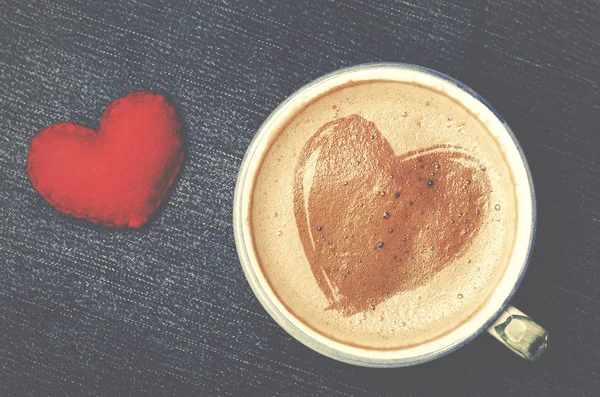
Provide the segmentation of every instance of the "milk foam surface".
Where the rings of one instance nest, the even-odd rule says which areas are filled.
[[[502,151],[483,123],[462,106],[440,92],[414,84],[388,81],[369,81],[346,86],[321,96],[299,111],[289,124],[279,132],[264,156],[255,181],[250,214],[254,245],[262,272],[280,301],[299,319],[319,333],[346,344],[375,349],[394,349],[417,345],[445,334],[472,316],[487,298],[503,274],[514,243],[515,225],[517,216],[514,184]],[[299,154],[306,143],[324,123],[356,114],[374,123],[398,155],[436,145],[452,145],[461,147],[482,164],[491,183],[488,217],[470,245],[461,255],[423,286],[395,294],[372,309],[347,317],[334,310],[325,310],[329,305],[312,272],[300,240],[293,209],[293,186],[294,170]]]

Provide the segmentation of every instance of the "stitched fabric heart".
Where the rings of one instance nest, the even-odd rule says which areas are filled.
[[[104,112],[97,131],[83,126],[70,123],[53,124],[38,133],[31,142],[27,162],[27,171],[34,188],[53,206],[59,211],[109,226],[138,228],[147,222],[149,215],[158,207],[179,171],[183,157],[183,149],[179,132],[180,124],[173,109],[162,95],[142,91],[129,94],[110,103]]]

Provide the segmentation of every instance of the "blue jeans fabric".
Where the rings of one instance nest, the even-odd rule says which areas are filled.
[[[595,2],[484,2],[437,0],[420,1],[172,1],[156,0],[98,1],[0,0],[0,396],[167,395],[308,395],[327,396],[376,395],[590,395],[600,387],[597,345],[600,314],[597,295],[600,234],[599,109],[600,7]],[[511,124],[529,159],[538,191],[539,235],[531,267],[515,302],[557,336],[553,357],[535,367],[524,364],[490,340],[482,338],[440,361],[409,369],[376,370],[353,367],[319,356],[292,339],[269,318],[252,294],[239,265],[232,234],[232,201],[236,174],[245,150],[258,127],[275,106],[300,86],[334,69],[371,61],[397,61],[424,65],[460,79],[488,99]],[[162,206],[143,230],[111,229],[58,213],[33,190],[25,170],[28,144],[38,131],[52,123],[69,121],[95,128],[106,104],[122,95],[141,89],[165,93],[182,118],[186,155],[182,172]]]

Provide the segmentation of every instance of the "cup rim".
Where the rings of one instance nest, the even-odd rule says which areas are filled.
[[[342,68],[326,74],[306,84],[291,94],[275,108],[260,126],[247,149],[239,169],[235,188],[233,206],[233,224],[236,247],[242,268],[254,294],[268,313],[287,333],[306,346],[326,356],[346,363],[368,367],[402,367],[420,364],[440,358],[464,346],[488,328],[505,309],[508,305],[522,281],[530,260],[535,240],[537,219],[536,200],[531,171],[522,148],[513,132],[504,119],[492,105],[467,85],[439,71],[413,64],[394,62],[373,62]],[[258,264],[251,263],[243,230],[244,221],[241,217],[243,208],[242,192],[248,179],[250,163],[256,154],[261,140],[270,129],[271,124],[303,93],[327,80],[332,79],[341,75],[366,69],[376,69],[379,68],[390,68],[414,70],[449,82],[468,94],[487,108],[501,124],[518,153],[524,167],[530,192],[531,212],[531,227],[525,256],[513,286],[495,312],[484,323],[471,333],[435,351],[407,358],[376,359],[345,352],[318,341],[299,328],[283,313],[277,308],[272,299],[277,299],[275,296],[271,297],[263,287],[256,273],[261,271]]]

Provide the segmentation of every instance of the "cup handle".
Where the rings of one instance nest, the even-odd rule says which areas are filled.
[[[516,354],[530,361],[535,361],[544,354],[547,349],[548,343],[548,335],[547,331],[518,309],[509,305],[493,324],[486,330],[493,336]]]

